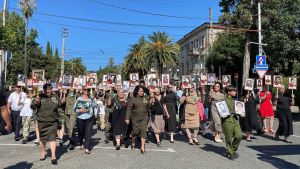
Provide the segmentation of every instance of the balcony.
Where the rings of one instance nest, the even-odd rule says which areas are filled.
[[[193,48],[189,50],[189,56],[199,56],[200,52],[199,53],[199,49],[198,49]]]

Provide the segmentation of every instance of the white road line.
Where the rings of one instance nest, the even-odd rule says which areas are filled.
[[[300,136],[294,135],[290,135],[292,136],[300,138]]]
[[[146,151],[162,152],[168,152],[172,153],[177,152],[173,149],[171,148],[167,148],[165,149],[146,149]],[[34,147],[38,145],[35,144],[0,144],[0,146],[17,146],[30,147]],[[95,149],[113,149],[114,151],[115,147],[99,147],[96,146],[92,148]],[[131,148],[121,148],[121,150],[131,150]],[[78,148],[80,147],[76,148],[76,149],[80,149]],[[138,150],[140,149],[136,149],[134,150]]]

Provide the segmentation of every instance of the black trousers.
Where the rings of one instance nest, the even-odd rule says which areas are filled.
[[[92,135],[92,129],[94,124],[95,118],[93,114],[89,119],[85,119],[85,120],[77,118],[77,124],[78,134],[80,145],[80,146],[83,145],[83,139],[85,139],[85,149],[89,149]]]
[[[15,111],[11,110],[12,124],[13,130],[15,134],[15,138],[19,138],[19,135],[22,123],[22,117],[20,115],[20,111]]]

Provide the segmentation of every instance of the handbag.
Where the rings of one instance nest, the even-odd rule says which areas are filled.
[[[163,110],[163,116],[166,117],[167,115],[164,108],[163,107],[160,102],[157,98],[158,97],[154,96],[155,97],[155,101],[157,101]]]

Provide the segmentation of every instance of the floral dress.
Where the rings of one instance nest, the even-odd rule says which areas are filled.
[[[208,127],[211,131],[215,132],[215,130],[219,131],[220,133],[222,130],[221,119],[220,117],[217,109],[215,103],[220,101],[224,99],[225,97],[226,96],[222,93],[219,94],[221,95],[216,94],[213,90],[211,93],[211,102],[212,100],[211,107],[211,113],[212,121]]]

